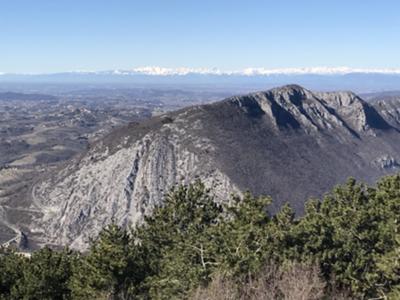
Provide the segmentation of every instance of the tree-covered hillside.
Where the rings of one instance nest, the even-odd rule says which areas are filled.
[[[383,178],[373,188],[349,179],[345,185],[336,188],[320,200],[314,199],[307,202],[304,216],[296,218],[291,208],[286,204],[275,216],[267,212],[272,200],[266,197],[254,197],[249,194],[240,197],[234,196],[223,204],[214,203],[211,191],[198,182],[188,186],[178,186],[166,196],[163,206],[155,209],[142,225],[131,229],[125,229],[113,224],[107,226],[93,242],[88,253],[78,253],[70,250],[58,251],[45,248],[36,252],[29,259],[9,249],[0,249],[0,299],[338,299],[351,298],[400,299],[400,237],[398,220],[400,215],[400,175]]]

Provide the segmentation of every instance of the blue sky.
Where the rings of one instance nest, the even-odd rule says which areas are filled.
[[[345,66],[359,68],[400,68],[400,1],[342,0],[263,1],[207,0],[186,1],[164,0],[155,1],[149,0],[136,1],[68,0],[0,0],[0,72],[54,72],[74,70],[93,70],[126,69],[140,66],[187,67],[216,67],[222,69],[239,69],[247,67],[286,68],[288,67]]]

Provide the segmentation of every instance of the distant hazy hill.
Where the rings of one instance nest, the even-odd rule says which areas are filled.
[[[6,92],[2,92],[4,93],[0,93],[0,100],[6,101],[9,100],[34,101],[40,100],[49,101],[55,100],[57,99],[55,96],[43,94],[28,94],[22,93]]]
[[[398,171],[400,167],[400,101],[380,102],[370,105],[351,92],[324,93],[314,93],[299,86],[292,85],[261,92],[229,98],[217,103],[187,108],[119,129],[96,144],[83,156],[74,160],[64,169],[37,184],[32,193],[34,202],[43,212],[43,217],[37,220],[33,228],[50,242],[81,247],[107,223],[113,219],[122,224],[135,223],[159,204],[164,194],[176,183],[183,183],[200,179],[213,188],[219,201],[227,200],[232,192],[239,193],[249,190],[256,194],[271,195],[274,199],[274,211],[284,202],[290,202],[298,213],[302,213],[303,203],[308,197],[319,196],[350,176],[370,182],[382,175]]]

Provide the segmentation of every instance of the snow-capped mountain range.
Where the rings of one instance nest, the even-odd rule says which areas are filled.
[[[251,67],[235,70],[224,70],[217,68],[198,68],[182,67],[172,68],[156,66],[144,66],[130,69],[123,69],[96,71],[82,70],[77,70],[65,72],[47,73],[12,73],[0,72],[0,76],[11,75],[29,75],[33,76],[62,74],[69,73],[73,74],[114,75],[141,75],[164,76],[174,76],[179,75],[181,76],[193,74],[204,75],[220,75],[255,76],[282,75],[343,75],[356,73],[365,74],[385,74],[400,75],[400,68],[353,68],[344,66],[340,67],[314,67],[292,68],[277,68]]]
[[[223,70],[216,68],[189,68],[185,67],[175,68],[167,68],[155,66],[149,66],[145,67],[140,67],[125,71],[119,70],[112,71],[112,73],[124,75],[137,74],[163,76],[197,74],[210,75],[228,75],[251,76],[258,76],[262,75],[266,76],[271,75],[303,75],[307,74],[328,75],[341,75],[355,73],[365,73],[369,74],[373,73],[380,74],[400,74],[400,69],[367,69],[343,67],[319,67],[297,68],[278,68],[274,69],[264,68],[247,68],[239,70]]]
[[[392,68],[371,69],[343,67],[323,67],[289,68],[272,69],[268,68],[247,68],[239,70],[224,70],[216,68],[190,68],[186,67],[172,68],[151,66],[147,67],[140,67],[124,70],[86,71],[88,70],[53,73],[44,73],[40,74],[28,73],[22,74],[0,73],[0,83],[39,83],[64,84],[68,83],[111,84],[120,84],[128,86],[141,85],[165,85],[177,87],[198,85],[211,87],[226,88],[246,91],[269,88],[274,86],[290,84],[299,84],[314,90],[351,90],[360,93],[400,90],[400,69]]]

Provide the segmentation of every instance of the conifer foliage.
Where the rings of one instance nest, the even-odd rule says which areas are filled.
[[[203,295],[224,295],[215,286],[225,286],[231,298],[252,299],[261,299],[287,298],[286,292],[300,293],[305,283],[309,285],[307,292],[314,299],[334,298],[333,292],[341,291],[350,298],[400,299],[400,234],[399,227],[400,205],[400,175],[384,177],[373,187],[349,179],[347,183],[334,189],[321,200],[310,200],[306,203],[304,215],[298,218],[287,204],[275,215],[270,215],[267,210],[272,201],[269,197],[254,197],[249,193],[231,198],[220,204],[215,202],[211,191],[200,182],[174,188],[165,198],[162,206],[154,208],[153,213],[135,228],[123,228],[114,223],[104,228],[85,253],[80,253],[69,250],[58,251],[46,248],[36,251],[31,258],[24,257],[11,249],[0,249],[0,299],[186,299]],[[216,300],[227,298],[214,296]]]

